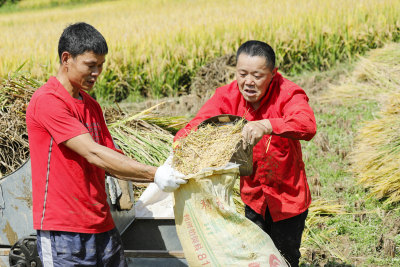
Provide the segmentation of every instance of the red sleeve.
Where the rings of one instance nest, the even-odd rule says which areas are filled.
[[[182,129],[177,132],[174,138],[174,141],[183,138],[189,134],[192,129],[197,129],[197,126],[203,121],[208,118],[222,114],[224,114],[223,110],[223,106],[225,106],[221,104],[225,102],[223,98],[218,89],[217,89],[215,93],[200,109],[195,117]]]
[[[37,99],[35,111],[35,115],[37,122],[43,126],[49,133],[53,137],[55,142],[59,144],[63,142],[79,135],[84,134],[89,132],[85,126],[75,117],[73,115],[70,110],[62,99],[51,95],[49,95],[46,97],[42,96]]]
[[[301,88],[296,88],[290,92],[287,98],[283,101],[282,108],[283,118],[273,118],[269,119],[273,130],[273,134],[288,138],[302,140],[311,140],[316,133],[316,123],[313,111],[308,103],[308,98],[305,93]]]

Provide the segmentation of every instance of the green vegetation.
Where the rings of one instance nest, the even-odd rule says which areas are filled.
[[[110,45],[110,52],[107,65],[95,93],[98,100],[111,102],[124,100],[131,101],[148,97],[158,97],[184,94],[188,92],[192,80],[197,70],[207,62],[223,55],[233,53],[242,42],[249,39],[258,39],[268,41],[276,51],[280,69],[292,75],[298,74],[304,71],[325,70],[332,67],[338,62],[347,62],[371,49],[380,47],[386,42],[400,40],[400,2],[396,0],[331,1],[327,0],[295,1],[296,0],[274,1],[258,0],[244,7],[243,1],[210,1],[204,0],[184,1],[180,0],[162,1],[121,0],[81,5],[66,9],[60,7],[32,12],[25,10],[3,15],[0,19],[0,29],[4,38],[0,52],[0,77],[27,61],[26,68],[33,76],[43,80],[55,72],[58,62],[56,54],[56,42],[64,25],[76,21],[86,21],[93,24],[104,34]],[[21,35],[25,38],[14,38]]]
[[[19,12],[28,10],[39,9],[45,9],[57,7],[61,6],[65,7],[66,6],[80,5],[88,3],[103,1],[112,1],[110,0],[0,0],[0,14],[2,13]]]

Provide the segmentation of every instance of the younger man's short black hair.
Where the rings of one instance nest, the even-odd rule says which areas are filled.
[[[271,69],[272,71],[275,67],[275,53],[271,46],[264,42],[255,40],[249,40],[244,43],[238,48],[236,56],[236,64],[239,57],[239,55],[243,53],[250,56],[257,56],[264,57],[266,60],[267,67]]]
[[[106,55],[108,52],[108,47],[105,39],[101,33],[92,26],[86,23],[82,22],[77,22],[79,23],[72,24],[65,28],[59,40],[58,49],[58,54],[61,63],[61,56],[63,52],[68,52],[74,57],[85,53],[90,51],[96,54],[101,55]]]

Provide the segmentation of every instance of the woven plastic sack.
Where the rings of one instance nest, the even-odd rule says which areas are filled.
[[[175,202],[174,210],[177,232],[187,261],[190,266],[247,266],[251,267],[272,266],[288,266],[269,236],[255,224],[236,211],[233,201],[232,191],[235,181],[239,176],[238,165],[230,163],[223,168],[209,169],[193,176],[189,176],[189,181],[174,192]]]

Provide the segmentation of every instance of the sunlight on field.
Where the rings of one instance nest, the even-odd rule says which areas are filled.
[[[62,31],[70,22],[85,21],[95,26],[106,38],[110,47],[107,67],[118,73],[123,73],[127,66],[142,65],[137,74],[147,73],[149,79],[160,79],[160,83],[168,82],[162,76],[167,71],[179,72],[183,69],[191,69],[216,56],[234,52],[242,41],[249,39],[260,39],[270,43],[277,50],[279,66],[294,72],[304,69],[327,68],[336,60],[352,58],[354,51],[362,50],[370,42],[380,45],[400,32],[400,0],[370,0],[356,1],[340,0],[336,1],[320,0],[303,1],[287,0],[283,1],[257,0],[249,2],[239,1],[203,1],[199,0],[187,1],[178,0],[162,1],[121,0],[30,11],[29,10],[8,14],[2,14],[0,18],[0,77],[14,70],[26,61],[24,69],[29,71],[36,77],[44,79],[55,72],[55,68],[58,64],[57,53],[57,42]],[[172,75],[172,79],[179,79]]]

